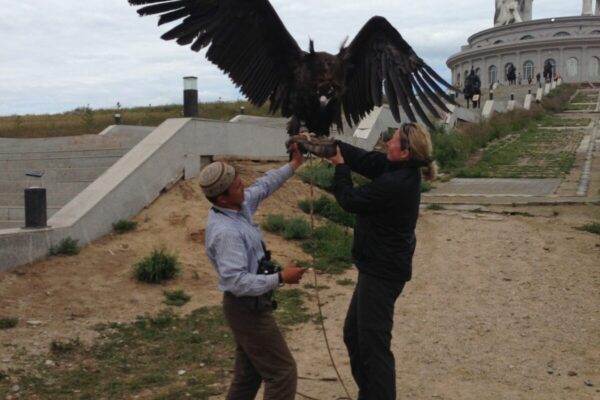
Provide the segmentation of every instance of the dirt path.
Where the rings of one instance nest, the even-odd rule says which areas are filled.
[[[600,236],[572,229],[600,218],[599,206],[520,208],[535,217],[423,210],[420,218],[414,276],[397,303],[393,343],[397,367],[398,399],[600,399]],[[164,289],[181,288],[192,295],[192,300],[177,312],[185,314],[201,306],[219,304],[221,296],[216,289],[216,275],[203,252],[204,227],[208,205],[194,181],[179,183],[136,217],[140,225],[135,233],[107,236],[84,248],[80,255],[68,258],[54,257],[0,276],[0,314],[19,316],[20,324],[14,329],[0,331],[0,371],[15,365],[16,353],[45,354],[52,339],[78,337],[90,343],[96,334],[90,328],[99,322],[130,321],[137,315],[161,310]],[[291,332],[287,338],[299,365],[299,391],[323,400],[334,399],[345,395],[338,383],[327,380],[336,376],[329,362],[319,327],[310,321]],[[341,336],[343,320],[353,287],[336,284],[341,278],[356,280],[355,270],[340,276],[319,276],[319,284],[329,287],[321,291],[327,328],[336,362],[352,396],[356,393]],[[159,244],[179,254],[184,271],[174,282],[158,286],[139,284],[131,277],[131,266]],[[309,194],[308,187],[295,178],[262,206],[257,220],[270,213],[302,215],[295,202]],[[307,258],[299,247],[267,233],[266,238],[278,261]],[[273,166],[241,162],[239,167],[248,182]],[[303,283],[312,283],[312,274],[307,274]]]

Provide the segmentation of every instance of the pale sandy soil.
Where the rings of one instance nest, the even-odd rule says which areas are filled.
[[[534,217],[423,210],[419,221],[414,276],[397,303],[393,343],[397,367],[398,399],[600,399],[600,236],[572,229],[600,218],[600,206],[565,206],[507,209],[530,212]],[[0,313],[21,318],[17,328],[0,331],[0,371],[15,365],[18,353],[45,354],[52,339],[76,337],[91,343],[95,335],[91,327],[100,322],[129,321],[141,314],[162,310],[163,289],[183,288],[193,299],[177,312],[185,314],[200,306],[220,304],[221,295],[216,289],[216,275],[203,252],[203,234],[208,205],[194,181],[181,182],[135,217],[140,224],[135,234],[109,235],[84,248],[77,257],[54,257],[0,276]],[[345,396],[340,384],[327,378],[335,378],[320,328],[311,321],[289,332],[288,340],[299,366],[299,391],[319,399],[335,399]],[[319,275],[319,284],[329,287],[321,291],[327,330],[336,363],[352,397],[356,393],[342,339],[342,324],[353,286],[341,286],[335,282],[342,278],[357,279],[354,269],[341,276]],[[137,283],[131,276],[131,266],[159,244],[179,254],[184,272],[173,282],[157,286]],[[309,196],[309,187],[295,177],[261,207],[256,221],[271,213],[302,215],[295,202]],[[296,245],[266,233],[267,242],[280,262],[309,257]],[[272,166],[249,163],[238,164],[247,183]],[[303,283],[312,283],[313,275],[307,272]],[[307,304],[315,312],[314,295]],[[40,321],[40,325],[29,325],[27,321]]]

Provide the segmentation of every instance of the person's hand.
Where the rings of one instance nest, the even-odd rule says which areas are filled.
[[[333,156],[327,159],[333,164],[336,165],[340,164],[344,164],[344,159],[341,153],[340,147],[338,145],[336,148],[336,155]]]
[[[287,284],[298,284],[307,268],[302,268],[298,267],[295,263],[290,263],[280,272],[282,277],[283,282]]]
[[[302,165],[304,161],[304,157],[299,148],[297,143],[291,143],[288,149],[291,158],[290,163],[289,163],[293,170],[296,171],[296,169]]]

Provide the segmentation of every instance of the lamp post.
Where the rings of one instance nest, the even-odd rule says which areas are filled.
[[[184,117],[198,117],[198,100],[197,81],[197,77],[189,76],[183,78],[184,82],[184,104],[183,109]]]

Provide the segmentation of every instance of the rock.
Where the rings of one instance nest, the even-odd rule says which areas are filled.
[[[570,376],[576,376],[578,375],[577,372],[573,371],[568,371],[567,375]]]
[[[594,385],[589,381],[584,381],[584,384],[589,387],[593,387]]]
[[[178,373],[179,376],[181,376],[187,373],[186,372],[185,370],[179,370]]]
[[[46,360],[45,363],[45,365],[49,367],[53,367],[57,365],[56,364],[53,360]]]
[[[42,321],[34,320],[30,320],[26,322],[28,325],[33,326],[38,326],[43,324],[43,322]]]
[[[16,393],[17,392],[20,390],[20,386],[19,385],[15,385],[11,387],[11,391]]]

